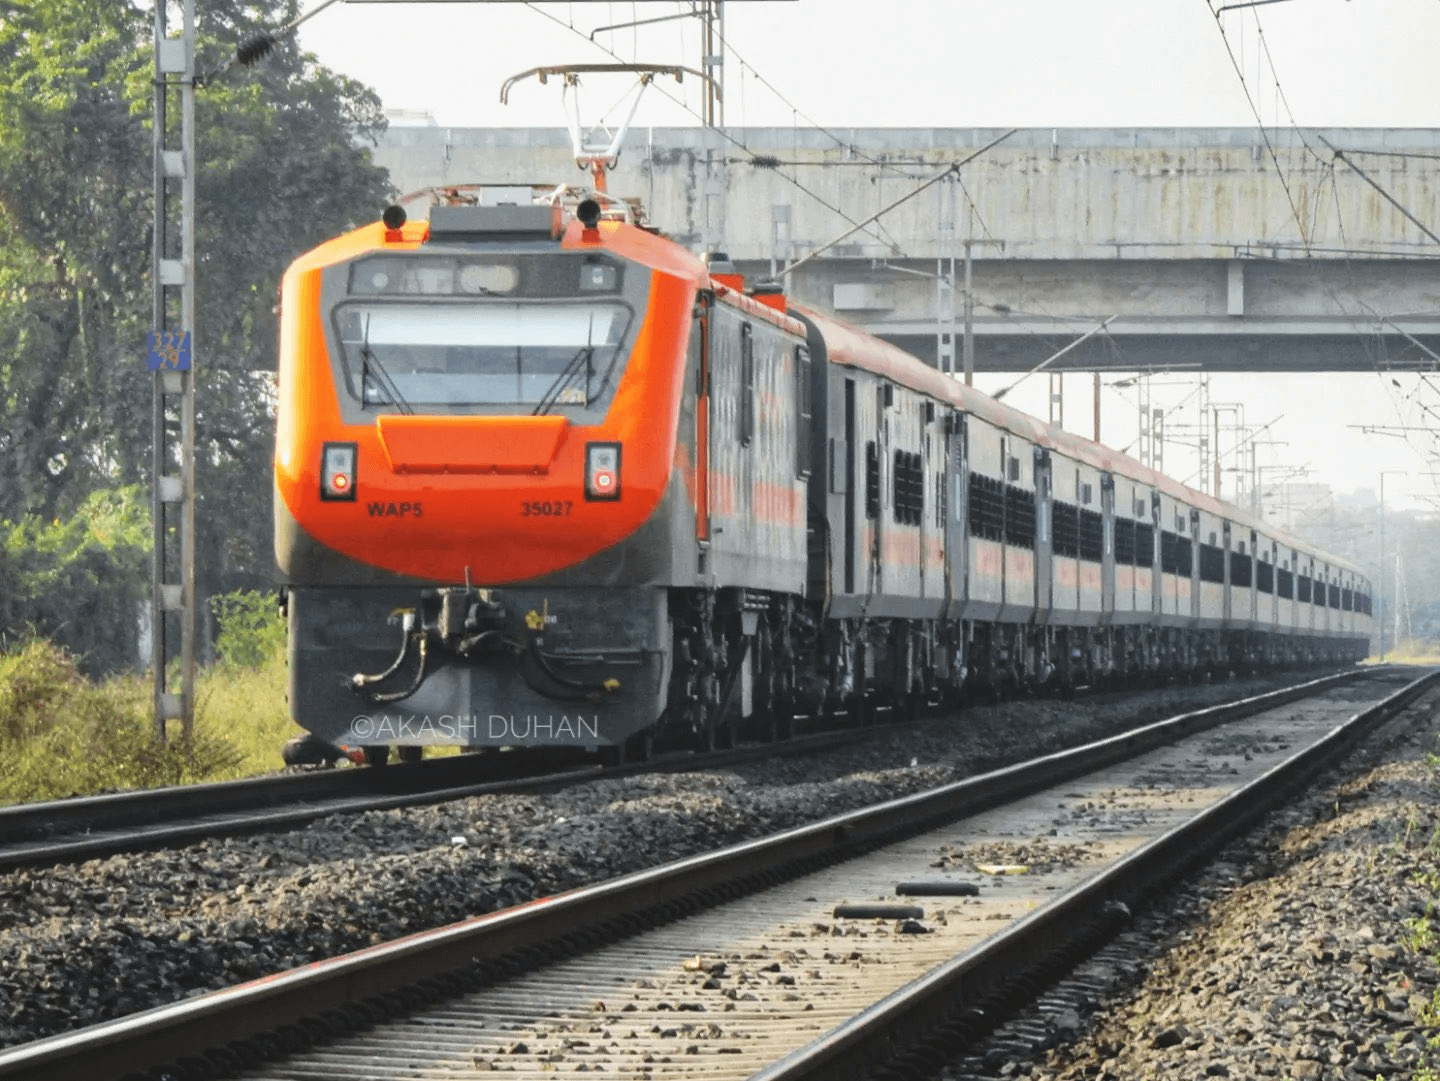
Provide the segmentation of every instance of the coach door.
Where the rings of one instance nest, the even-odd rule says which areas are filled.
[[[836,480],[844,480],[844,498],[843,593],[852,596],[856,590],[857,534],[861,527],[856,508],[856,453],[859,446],[857,420],[856,381],[847,377],[844,381],[844,463],[833,467],[837,472]],[[843,478],[838,472],[843,468]]]
[[[945,501],[946,593],[951,619],[958,615],[958,606],[968,599],[967,573],[969,544],[967,502],[968,452],[966,415],[957,411],[947,414],[945,427],[946,439],[948,497]]]
[[[1151,612],[1157,614],[1164,612],[1163,601],[1162,561],[1159,551],[1163,528],[1162,497],[1159,491],[1152,490],[1150,496],[1150,519],[1152,528],[1150,557],[1151,563]]]
[[[873,468],[875,497],[872,539],[868,555],[870,563],[868,598],[872,603],[888,586],[884,570],[887,534],[889,527],[886,513],[894,498],[891,472],[885,467],[890,460],[890,428],[889,407],[893,404],[894,386],[888,383],[878,383],[875,388],[876,416],[874,445],[876,449],[873,462],[867,462],[867,472]]]
[[[1047,624],[1052,605],[1053,577],[1053,551],[1051,542],[1052,478],[1051,458],[1048,450],[1038,447],[1034,450],[1034,481],[1036,505],[1036,533],[1033,551],[1035,559],[1036,621]]]
[[[1223,599],[1222,616],[1222,621],[1227,627],[1233,619],[1232,576],[1232,563],[1231,552],[1232,546],[1231,523],[1227,521],[1223,525],[1222,537],[1224,558],[1222,595]]]
[[[1103,536],[1102,559],[1102,623],[1108,624],[1116,606],[1115,597],[1116,580],[1114,547],[1115,481],[1112,474],[1104,473],[1101,477],[1101,507]]]

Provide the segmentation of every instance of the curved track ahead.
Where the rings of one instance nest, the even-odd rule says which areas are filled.
[[[1230,835],[1368,729],[1428,689],[1433,672],[1341,726],[1356,698],[1285,708],[1350,681],[1337,677],[1180,717],[1097,743],[783,834],[427,933],[116,1022],[0,1053],[0,1077],[108,1078],[151,1062],[203,1055],[218,1069],[254,1065],[258,1076],[454,1077],[488,1069],[547,1077],[558,1061],[656,1078],[671,1072],[784,1080],[849,1076],[916,1037],[955,1042],[1013,993],[1015,976],[1036,977],[1124,919],[1125,906]],[[1123,808],[1117,791],[1136,801],[1120,831],[1100,816],[1085,857],[1054,878],[996,876],[977,898],[922,899],[920,919],[885,909],[899,924],[835,914],[840,901],[911,902],[893,895],[900,877],[954,877],[926,867],[957,837],[956,816],[1021,798],[1040,809],[995,811],[988,828],[998,834],[1027,814],[1055,818],[1057,803]],[[267,1073],[260,1060],[311,1043],[322,1044]],[[1214,726],[1263,713],[1265,718],[1217,733]],[[971,819],[963,832],[972,836],[985,822]],[[1396,675],[1367,672],[1381,685]]]

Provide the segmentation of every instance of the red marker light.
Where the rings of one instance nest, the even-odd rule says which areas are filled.
[[[588,501],[614,501],[620,499],[621,485],[620,479],[621,449],[620,443],[587,443],[586,450],[585,495]]]
[[[322,451],[320,497],[323,501],[351,501],[355,499],[354,484],[357,456],[357,445],[353,443],[325,443]]]

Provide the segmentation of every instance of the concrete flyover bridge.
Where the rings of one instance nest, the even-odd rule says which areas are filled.
[[[1027,371],[1112,315],[1110,325],[1056,361],[1055,369],[1193,369],[1239,371],[1434,369],[1440,361],[1440,129],[918,129],[640,128],[629,132],[609,190],[642,198],[652,223],[695,249],[725,250],[749,276],[786,275],[788,292],[944,366],[961,367],[968,321],[976,371]],[[585,182],[563,130],[466,129],[396,125],[375,152],[401,192],[457,183]]]

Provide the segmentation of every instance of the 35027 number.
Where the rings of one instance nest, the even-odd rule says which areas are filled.
[[[551,501],[540,500],[536,501],[522,501],[520,511],[521,517],[563,517],[570,516],[573,508],[573,501],[567,500],[561,500]]]

